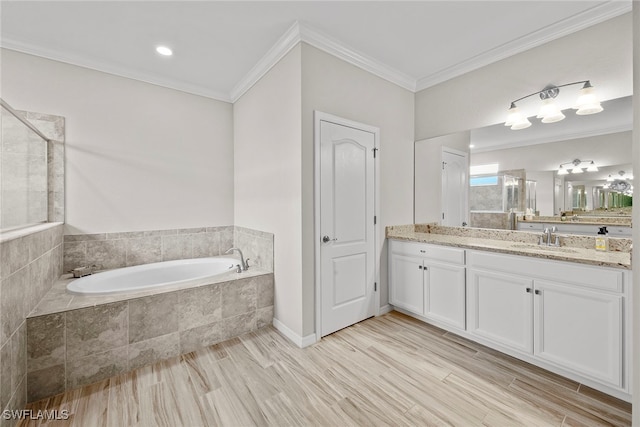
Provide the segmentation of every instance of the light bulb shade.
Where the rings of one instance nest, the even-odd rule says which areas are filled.
[[[527,128],[531,126],[531,123],[526,117],[522,116],[521,120],[512,124],[511,128],[509,129],[514,130],[519,130]]]
[[[569,173],[567,169],[565,169],[561,164],[557,172],[558,175],[567,175]]]
[[[547,98],[542,101],[542,105],[536,118],[541,118],[542,123],[552,123],[563,120],[565,116],[561,111],[558,106],[555,102],[553,98]]]
[[[598,113],[604,110],[602,107],[599,100],[595,94],[594,88],[587,83],[580,91],[580,94],[576,102],[575,109],[577,109],[576,114],[579,115],[586,115]]]
[[[512,126],[516,123],[521,122],[524,118],[523,114],[519,111],[518,107],[514,104],[512,103],[510,108],[508,112],[507,118],[504,125],[507,126]]]
[[[583,172],[582,168],[581,168],[577,166],[576,166],[572,169],[571,173],[574,174],[578,174],[583,173]]]
[[[598,170],[597,166],[595,164],[592,160],[587,168],[587,172],[597,172]]]
[[[614,179],[611,174],[609,174],[606,180],[608,182],[613,182],[614,180]]]

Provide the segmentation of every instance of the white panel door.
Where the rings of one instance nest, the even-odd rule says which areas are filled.
[[[467,292],[467,325],[469,333],[529,354],[533,353],[533,307],[532,296],[533,280],[507,274],[489,272],[484,270],[468,269]]]
[[[597,380],[618,387],[622,387],[622,335],[623,331],[622,296],[567,286],[546,281],[536,280],[535,285],[534,307],[536,316],[535,331],[535,355],[556,365],[576,371]]]
[[[469,184],[468,175],[468,158],[466,154],[449,152],[443,149],[442,156],[442,225],[449,226],[466,226],[468,223],[468,188]]]
[[[375,134],[370,132],[320,120],[320,232],[322,241],[320,250],[321,310],[321,337],[375,315],[374,283],[375,279],[375,238],[374,233],[375,183],[374,158]]]

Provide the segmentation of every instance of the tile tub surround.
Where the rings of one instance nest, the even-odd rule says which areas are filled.
[[[211,227],[108,233],[69,235],[64,236],[64,271],[69,271],[73,268],[95,264],[99,270],[118,268],[163,261],[207,257],[222,255],[231,247],[241,248],[245,257],[251,259],[250,264],[273,272],[273,234],[235,226],[222,226],[220,227]]]
[[[386,228],[386,237],[392,239],[421,242],[472,249],[476,249],[555,260],[574,262],[609,267],[631,269],[631,250],[632,240],[624,238],[609,238],[609,251],[603,252],[595,250],[595,237],[574,235],[560,235],[561,248],[538,246],[539,238],[542,234],[523,231],[500,230],[442,226],[435,224],[408,224],[410,225],[390,226]],[[571,250],[563,250],[562,246],[566,248]]]
[[[0,404],[1,409],[23,409],[26,403],[26,373],[27,361],[26,338],[26,316],[49,290],[62,272],[62,256],[63,224],[44,224],[25,229],[1,234],[0,239]]]
[[[193,351],[271,324],[273,317],[273,301],[274,283],[273,274],[256,268],[253,273],[236,274],[236,279],[139,297],[120,301],[113,301],[104,297],[91,297],[73,296],[77,307],[44,314],[31,314],[26,323],[27,381],[26,386],[27,400],[31,402],[166,359]],[[60,280],[51,295],[60,295],[60,283],[65,284],[69,280]],[[77,303],[84,298],[84,303]]]

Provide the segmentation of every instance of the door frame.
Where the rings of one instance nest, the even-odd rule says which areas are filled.
[[[323,112],[314,110],[314,234],[314,271],[315,303],[315,342],[321,340],[322,310],[321,261],[320,257],[321,251],[320,241],[321,237],[320,222],[321,217],[320,190],[321,167],[320,162],[320,122],[324,121],[372,133],[374,134],[374,148],[379,150],[380,131],[378,127],[371,126]],[[380,266],[378,260],[380,253],[378,246],[380,239],[381,222],[378,220],[374,226],[374,275],[377,287],[374,297],[375,309],[375,317],[380,314]],[[380,210],[380,181],[378,161],[380,155],[376,155],[374,162],[374,215],[379,216]]]
[[[440,156],[441,166],[444,162],[444,154],[445,152],[450,154],[457,155],[464,157],[466,161],[467,177],[466,184],[464,188],[464,196],[465,204],[464,208],[465,212],[465,218],[464,220],[467,224],[468,227],[470,222],[469,201],[469,153],[464,151],[459,150],[444,146],[443,146],[441,150],[441,158]],[[441,171],[441,201],[440,199],[441,207],[441,213],[444,213],[445,201],[445,196],[443,174],[444,167]],[[442,224],[442,218],[441,216],[438,223]]]

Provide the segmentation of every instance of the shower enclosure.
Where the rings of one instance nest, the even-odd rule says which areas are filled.
[[[0,123],[0,230],[5,231],[45,222],[63,221],[63,199],[61,195],[64,188],[62,159],[63,155],[63,144],[49,139],[40,129],[52,135],[56,135],[58,140],[64,141],[64,121],[61,117],[17,111],[0,98],[1,109]]]

